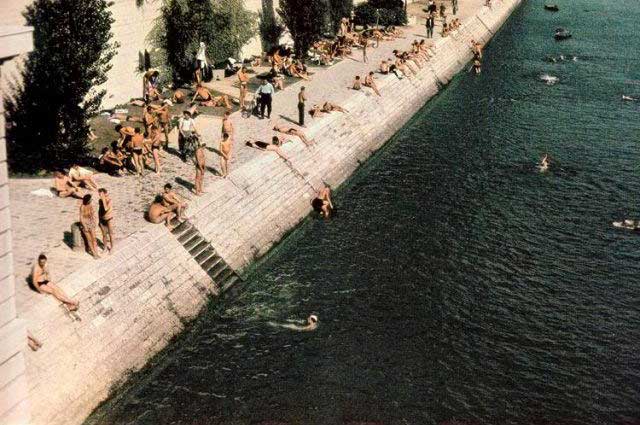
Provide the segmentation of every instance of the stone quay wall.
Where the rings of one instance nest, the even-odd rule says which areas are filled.
[[[148,225],[119,244],[118,251],[103,261],[91,263],[67,276],[60,284],[71,296],[81,300],[80,322],[69,316],[52,297],[44,297],[27,311],[20,312],[30,331],[45,344],[42,349],[27,355],[27,377],[32,424],[63,425],[81,423],[101,401],[133,371],[138,370],[192,319],[220,290],[173,234],[160,225]],[[398,80],[393,74],[377,78],[382,98],[365,89],[354,93],[343,105],[351,114],[332,114],[313,122],[306,131],[317,143],[317,149],[307,149],[300,144],[287,144],[285,151],[295,158],[296,173],[275,155],[260,155],[234,172],[230,178],[209,188],[209,192],[191,205],[188,218],[228,264],[240,273],[277,243],[309,214],[311,198],[324,181],[335,187],[343,182],[413,116],[415,112],[458,72],[466,68],[473,55],[469,47],[471,38],[486,43],[522,0],[494,0],[493,8],[483,8],[473,17],[466,20],[456,34],[437,41],[435,47],[436,55],[416,78]]]

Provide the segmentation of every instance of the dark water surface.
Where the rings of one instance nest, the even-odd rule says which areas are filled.
[[[426,107],[336,197],[341,213],[331,221],[312,220],[295,232],[251,278],[239,299],[209,308],[192,332],[169,350],[166,360],[140,378],[140,383],[94,415],[91,424],[247,424],[251,423],[338,424],[360,421],[389,424],[463,423],[468,424],[593,424],[626,423],[640,416],[640,235],[611,228],[612,220],[640,216],[639,102],[622,102],[621,94],[640,95],[639,33],[640,3],[636,0],[559,0],[560,13],[544,12],[541,1],[526,1],[487,49],[482,76],[463,75]],[[320,327],[313,333],[296,332],[277,325],[304,319],[312,312],[320,316]],[[555,172],[540,174],[533,166],[546,151],[559,163]],[[575,38],[561,43],[554,42],[552,32],[558,26],[570,28]],[[543,73],[559,77],[559,84],[548,86],[538,79]],[[544,58],[563,54],[568,60],[550,63]]]

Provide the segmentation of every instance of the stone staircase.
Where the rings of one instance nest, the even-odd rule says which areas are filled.
[[[241,281],[240,277],[226,262],[216,251],[210,243],[190,221],[186,220],[171,231],[177,239],[220,289],[220,295],[224,294]]]

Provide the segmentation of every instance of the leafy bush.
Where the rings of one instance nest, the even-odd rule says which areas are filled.
[[[404,4],[402,0],[369,0],[365,3],[358,4],[355,9],[355,20],[356,24],[366,26],[373,26],[377,23],[382,26],[395,25],[405,25],[407,22],[407,16],[404,8]],[[380,11],[378,17],[376,10]]]
[[[280,0],[280,5],[278,12],[286,26],[289,30],[294,41],[294,47],[297,55],[301,57],[307,56],[308,51],[311,45],[323,36],[328,10],[327,3],[322,0]]]
[[[345,17],[349,19],[352,9],[353,11],[353,0],[329,0],[330,8],[329,10],[330,14],[332,30],[334,34],[338,31],[340,24],[341,19]]]
[[[90,151],[88,144],[89,118],[97,113],[106,91],[95,89],[107,81],[106,73],[111,69],[110,61],[116,53],[117,43],[111,42],[111,27],[113,20],[107,0],[84,0],[81,8],[74,0],[36,0],[25,9],[24,16],[28,25],[34,27],[34,49],[28,56],[21,74],[22,83],[11,86],[12,91],[5,101],[7,121],[7,141],[9,165],[13,172],[33,173],[42,169],[49,170],[68,166],[72,163],[83,160]]]
[[[174,84],[179,85],[192,80],[198,46],[201,41],[207,45],[207,57],[213,64],[222,62],[229,57],[237,57],[242,47],[253,38],[256,28],[256,14],[248,11],[244,8],[243,0],[165,0],[156,26],[150,35],[151,41],[155,46],[163,50],[167,66],[171,73]]]

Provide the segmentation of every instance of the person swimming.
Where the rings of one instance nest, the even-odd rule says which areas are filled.
[[[549,154],[544,154],[544,155],[541,160],[539,165],[538,166],[540,172],[545,172],[549,169],[550,165],[550,159],[548,155]]]
[[[640,231],[640,220],[625,219],[624,221],[614,222],[612,223],[614,227],[627,229],[629,230]]]
[[[305,332],[312,331],[316,330],[319,324],[319,320],[317,315],[311,314],[307,319],[304,325],[297,324],[293,323],[288,323],[284,324],[280,323],[269,322],[270,326],[279,327],[296,331]]]

